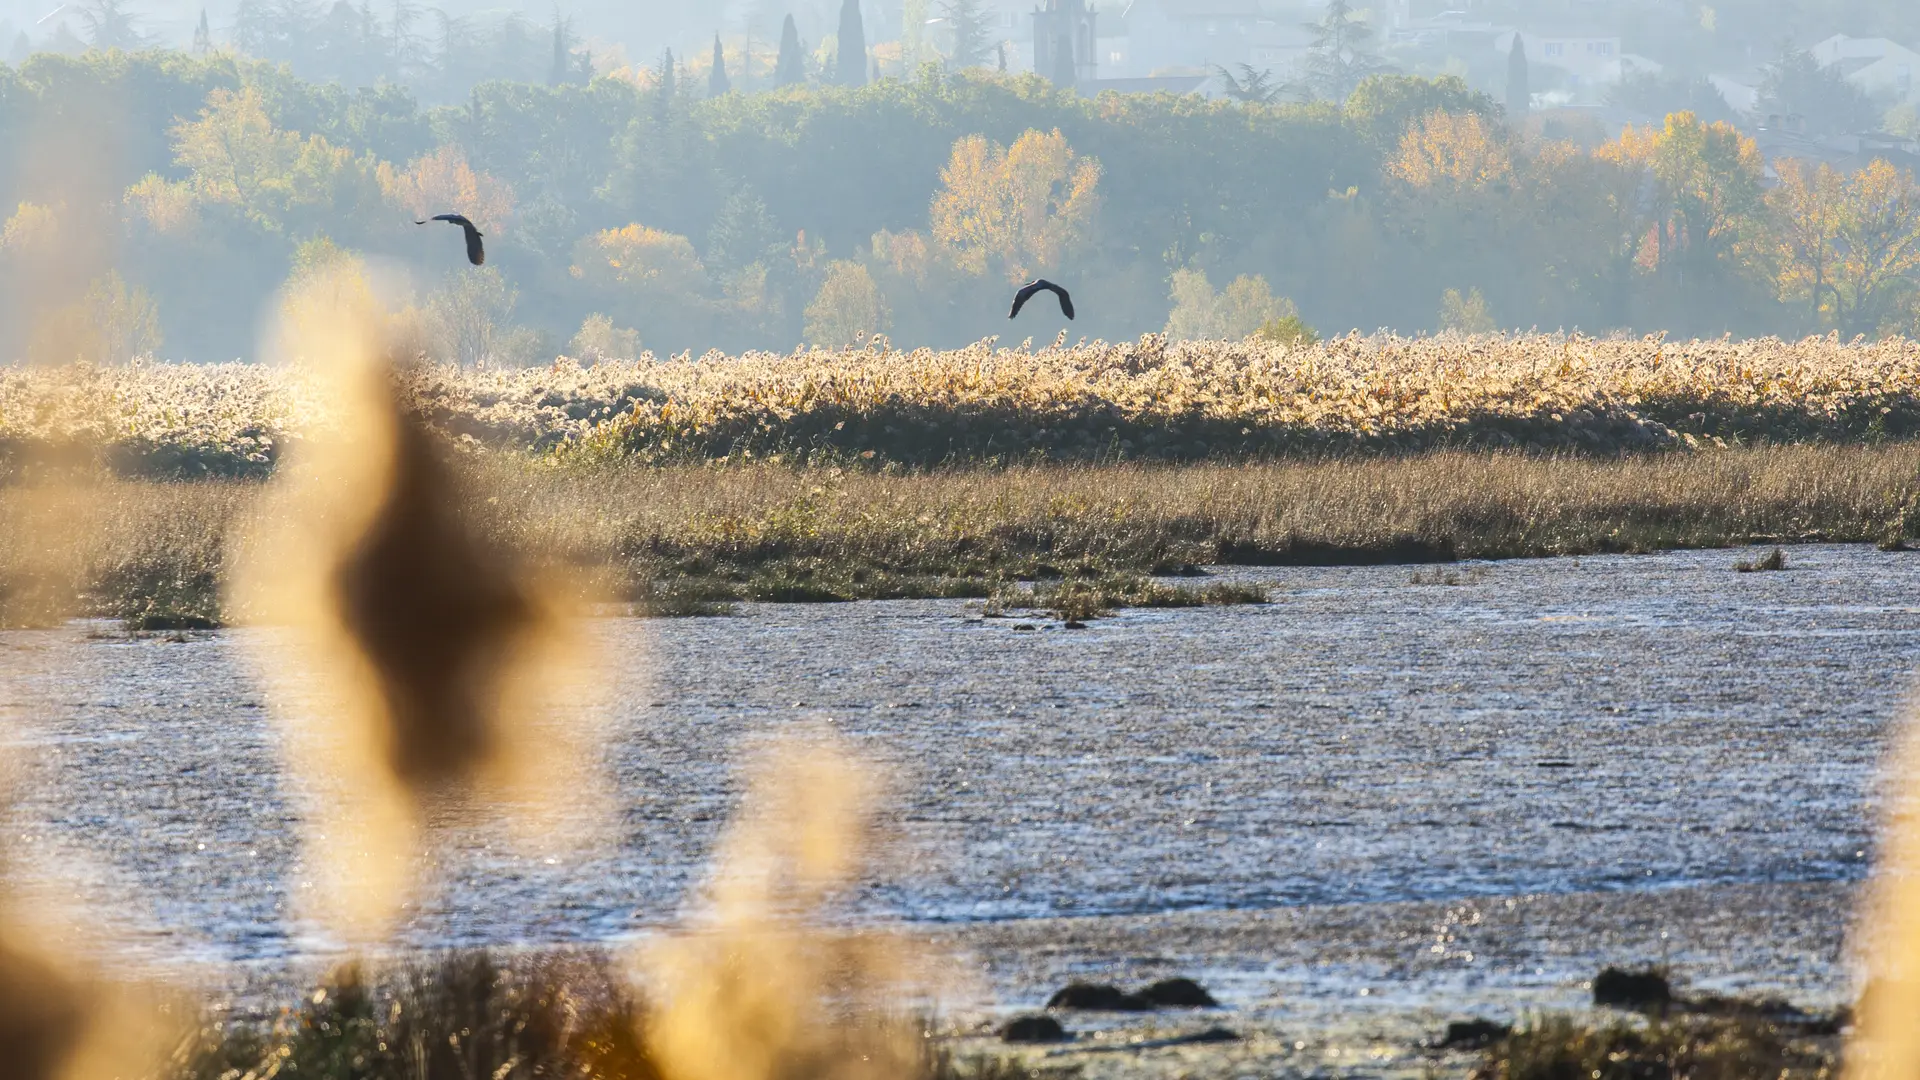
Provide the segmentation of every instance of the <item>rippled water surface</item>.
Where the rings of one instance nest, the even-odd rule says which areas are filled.
[[[733,618],[603,625],[624,670],[607,764],[619,798],[610,853],[581,862],[514,850],[474,832],[446,838],[437,857],[441,881],[408,923],[409,942],[477,944],[613,938],[667,922],[681,909],[738,794],[730,768],[744,739],[799,722],[830,723],[890,769],[893,858],[859,902],[863,911],[937,922],[1656,888],[1685,884],[1854,880],[1867,864],[1876,764],[1920,658],[1920,556],[1828,547],[1792,549],[1786,573],[1733,574],[1731,552],[1512,563],[1431,572],[1395,568],[1234,571],[1273,585],[1275,602],[1261,607],[1126,613],[1077,631],[992,619],[957,601],[745,607]],[[297,955],[317,944],[299,920],[301,804],[282,779],[278,734],[236,634],[185,640],[89,638],[70,632],[0,634],[7,739],[37,750],[15,826],[20,873],[81,892],[158,955],[253,961]]]

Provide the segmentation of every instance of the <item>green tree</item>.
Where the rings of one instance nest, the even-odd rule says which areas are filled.
[[[858,262],[843,261],[831,264],[817,295],[805,310],[805,332],[807,340],[816,347],[830,349],[862,344],[867,338],[886,331],[891,323],[886,301],[867,268]]]
[[[1368,23],[1356,15],[1349,0],[1329,0],[1324,17],[1318,22],[1307,25],[1316,35],[1302,63],[1302,78],[1298,86],[1311,96],[1343,103],[1367,76],[1390,70],[1391,66],[1370,49],[1374,31]]]
[[[1440,315],[1441,328],[1446,331],[1471,335],[1483,335],[1498,332],[1498,325],[1492,315],[1485,296],[1476,286],[1464,295],[1457,289],[1449,289],[1444,293]]]
[[[776,85],[784,87],[802,84],[805,80],[805,59],[796,24],[792,16],[788,15],[784,20],[776,65],[775,78]]]
[[[707,260],[709,265],[725,271],[738,271],[758,262],[768,262],[782,247],[785,239],[762,199],[743,186],[734,190],[723,204],[708,235]]]
[[[1496,103],[1488,95],[1472,90],[1465,81],[1455,76],[1443,76],[1432,79],[1402,75],[1376,74],[1364,79],[1348,98],[1343,108],[1343,115],[1348,125],[1382,153],[1396,151],[1413,123],[1436,113],[1492,118],[1497,111]]]
[[[1651,116],[1663,117],[1672,113],[1691,112],[1707,123],[1735,123],[1740,119],[1716,86],[1707,77],[1646,73],[1630,71],[1607,94],[1609,104]]]
[[[1274,81],[1271,69],[1257,70],[1250,64],[1240,65],[1241,75],[1237,77],[1225,66],[1216,66],[1216,72],[1222,83],[1224,93],[1230,98],[1245,104],[1271,104],[1279,100],[1285,92],[1284,87]]]
[[[837,84],[854,88],[865,85],[867,76],[867,48],[863,19],[858,0],[843,0],[839,19],[837,69]]]
[[[29,356],[39,363],[69,363],[77,360],[100,365],[123,364],[137,357],[150,355],[163,344],[157,306],[145,289],[137,286],[129,289],[117,270],[110,270],[102,277],[94,280],[81,300],[46,313],[37,323],[29,349]]]
[[[1290,300],[1274,297],[1264,275],[1240,275],[1223,291],[1216,291],[1203,271],[1191,268],[1175,271],[1170,281],[1173,306],[1164,332],[1170,340],[1243,340],[1272,325],[1277,335],[1284,333],[1283,324],[1288,318],[1298,322],[1298,312]]]
[[[210,54],[213,49],[207,11],[202,7],[192,40],[191,50],[195,56],[204,57]]]
[[[942,14],[947,23],[952,42],[952,48],[948,60],[953,67],[962,68],[981,66],[986,62],[991,50],[989,17],[979,0],[942,0]]]
[[[446,285],[428,298],[424,320],[431,355],[467,366],[489,365],[522,366],[538,359],[541,343],[537,332],[511,323],[519,295],[495,266],[453,274]]]
[[[150,43],[149,37],[138,28],[137,21],[126,0],[86,0],[77,10],[86,30],[86,41],[90,47],[98,50],[119,49],[131,51],[142,48]]]
[[[1839,66],[1822,67],[1811,54],[1803,51],[1789,51],[1767,67],[1760,91],[1758,110],[1762,115],[1798,117],[1812,134],[1842,134],[1871,130],[1878,125],[1880,114],[1866,94],[1848,82]]]
[[[607,360],[633,360],[641,354],[641,343],[637,330],[616,327],[611,318],[595,312],[587,317],[569,343],[567,355],[573,358],[596,361]]]

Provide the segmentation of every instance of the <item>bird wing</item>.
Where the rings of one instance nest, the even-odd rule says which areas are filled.
[[[1041,282],[1034,282],[1023,287],[1017,291],[1009,314],[1009,319],[1015,319],[1026,304],[1043,286]]]
[[[472,265],[479,266],[483,265],[485,261],[485,256],[481,233],[469,223],[464,226],[468,257]]]
[[[452,213],[434,216],[431,220],[438,221],[443,221],[464,227],[471,227],[470,221],[463,215]]]
[[[1070,296],[1067,290],[1062,287],[1049,283],[1049,288],[1055,293],[1059,300],[1062,312],[1071,322],[1075,317],[1075,310]]]

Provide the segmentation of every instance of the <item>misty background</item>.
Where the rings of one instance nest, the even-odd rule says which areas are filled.
[[[261,314],[282,281],[337,258],[404,269],[400,306],[429,353],[466,362],[530,363],[553,356],[851,344],[885,333],[898,345],[959,345],[992,334],[1211,337],[1534,327],[1601,333],[1895,335],[1920,328],[1920,5],[1906,0],[1130,0],[765,0],[562,4],[538,8],[402,0],[0,1],[0,358],[250,357]],[[1042,272],[1074,287],[1083,317],[1071,325],[1048,308],[1005,323],[1010,286]],[[465,211],[488,233],[488,265],[466,266],[457,231],[409,219]]]

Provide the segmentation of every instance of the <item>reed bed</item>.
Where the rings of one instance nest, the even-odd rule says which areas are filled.
[[[957,351],[899,351],[880,340],[861,350],[706,356],[481,370],[428,365],[413,372],[410,386],[429,421],[469,445],[665,464],[737,459],[863,460],[921,466],[992,462],[1313,458],[1336,454],[1425,452],[1440,448],[1522,449],[1589,454],[1748,444],[1877,442],[1920,434],[1920,344],[1902,339],[1847,343],[1832,337],[1793,342],[1606,340],[1561,335],[1413,338],[1353,335],[1303,347],[1251,341],[1171,344],[1157,334],[1133,343],[1002,349],[990,340]],[[329,407],[309,377],[283,367],[143,363],[113,368],[15,369],[0,373],[0,456],[16,470],[46,455],[92,454],[124,474],[173,477],[264,475],[302,432],[330,423]]]
[[[1189,574],[1209,564],[1413,563],[1812,541],[1897,543],[1920,536],[1920,444],[1774,447],[1605,459],[1450,451],[1418,456],[1313,462],[1179,465],[1135,464],[1032,465],[916,472],[756,463],[665,466],[476,455],[467,460],[486,499],[471,509],[505,544],[599,575],[607,592],[663,613],[698,613],[730,600],[796,601],[918,597],[992,597],[1015,581],[1100,583],[1102,594],[1125,602],[1141,576]],[[52,548],[75,564],[84,611],[159,629],[224,618],[219,599],[234,539],[261,509],[258,483],[108,479],[91,488],[82,524],[51,525],[33,513],[32,485],[0,486],[0,611],[14,622],[31,621],[34,554]]]

